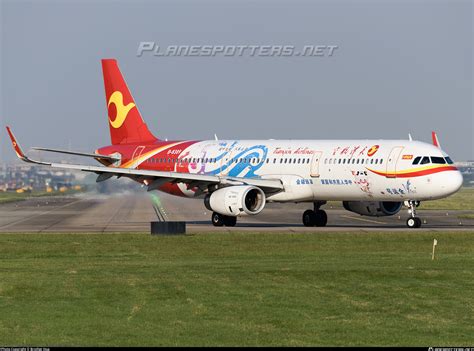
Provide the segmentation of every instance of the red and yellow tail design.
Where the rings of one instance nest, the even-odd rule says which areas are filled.
[[[132,96],[122,75],[115,59],[103,59],[102,64],[105,92],[108,114],[108,119],[110,130],[112,144],[145,144],[154,143],[157,139],[148,129],[140,114]]]

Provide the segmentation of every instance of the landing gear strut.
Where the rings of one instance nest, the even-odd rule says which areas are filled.
[[[422,223],[421,219],[418,217],[416,217],[416,208],[419,204],[419,202],[417,201],[408,201],[406,205],[409,207],[408,212],[410,214],[410,218],[407,219],[406,223],[409,228],[420,228]]]
[[[219,227],[226,225],[224,226],[232,227],[236,225],[237,219],[236,217],[228,216],[223,215],[216,212],[213,212],[211,219],[213,225]]]
[[[303,224],[308,227],[314,227],[312,226],[322,227],[326,226],[328,217],[325,211],[320,209],[320,206],[324,205],[327,202],[315,202],[314,205],[314,210],[306,210],[303,214],[302,221],[303,219]]]

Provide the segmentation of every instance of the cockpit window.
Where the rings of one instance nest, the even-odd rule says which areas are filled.
[[[429,164],[430,162],[430,158],[426,156],[421,160],[420,164]]]
[[[451,159],[450,157],[446,157],[445,159],[448,164],[453,164],[454,163]]]
[[[434,164],[445,164],[446,162],[444,158],[442,157],[437,157],[431,156],[431,162]]]
[[[416,157],[413,161],[412,164],[412,165],[416,165],[420,162],[421,158],[421,156]]]

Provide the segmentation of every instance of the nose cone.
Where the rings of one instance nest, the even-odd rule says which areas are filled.
[[[446,195],[450,195],[456,193],[461,187],[463,183],[463,177],[460,171],[454,171],[452,172],[447,172],[449,175],[443,187],[445,189],[443,189],[446,193]]]

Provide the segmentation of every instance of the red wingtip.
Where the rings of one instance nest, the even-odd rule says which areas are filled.
[[[439,147],[440,147],[439,141],[437,135],[435,131],[432,131],[432,141],[434,146]]]
[[[24,159],[26,158],[17,141],[16,140],[16,139],[10,128],[10,127],[7,126],[6,128],[12,143],[13,148],[17,155],[20,159]]]

